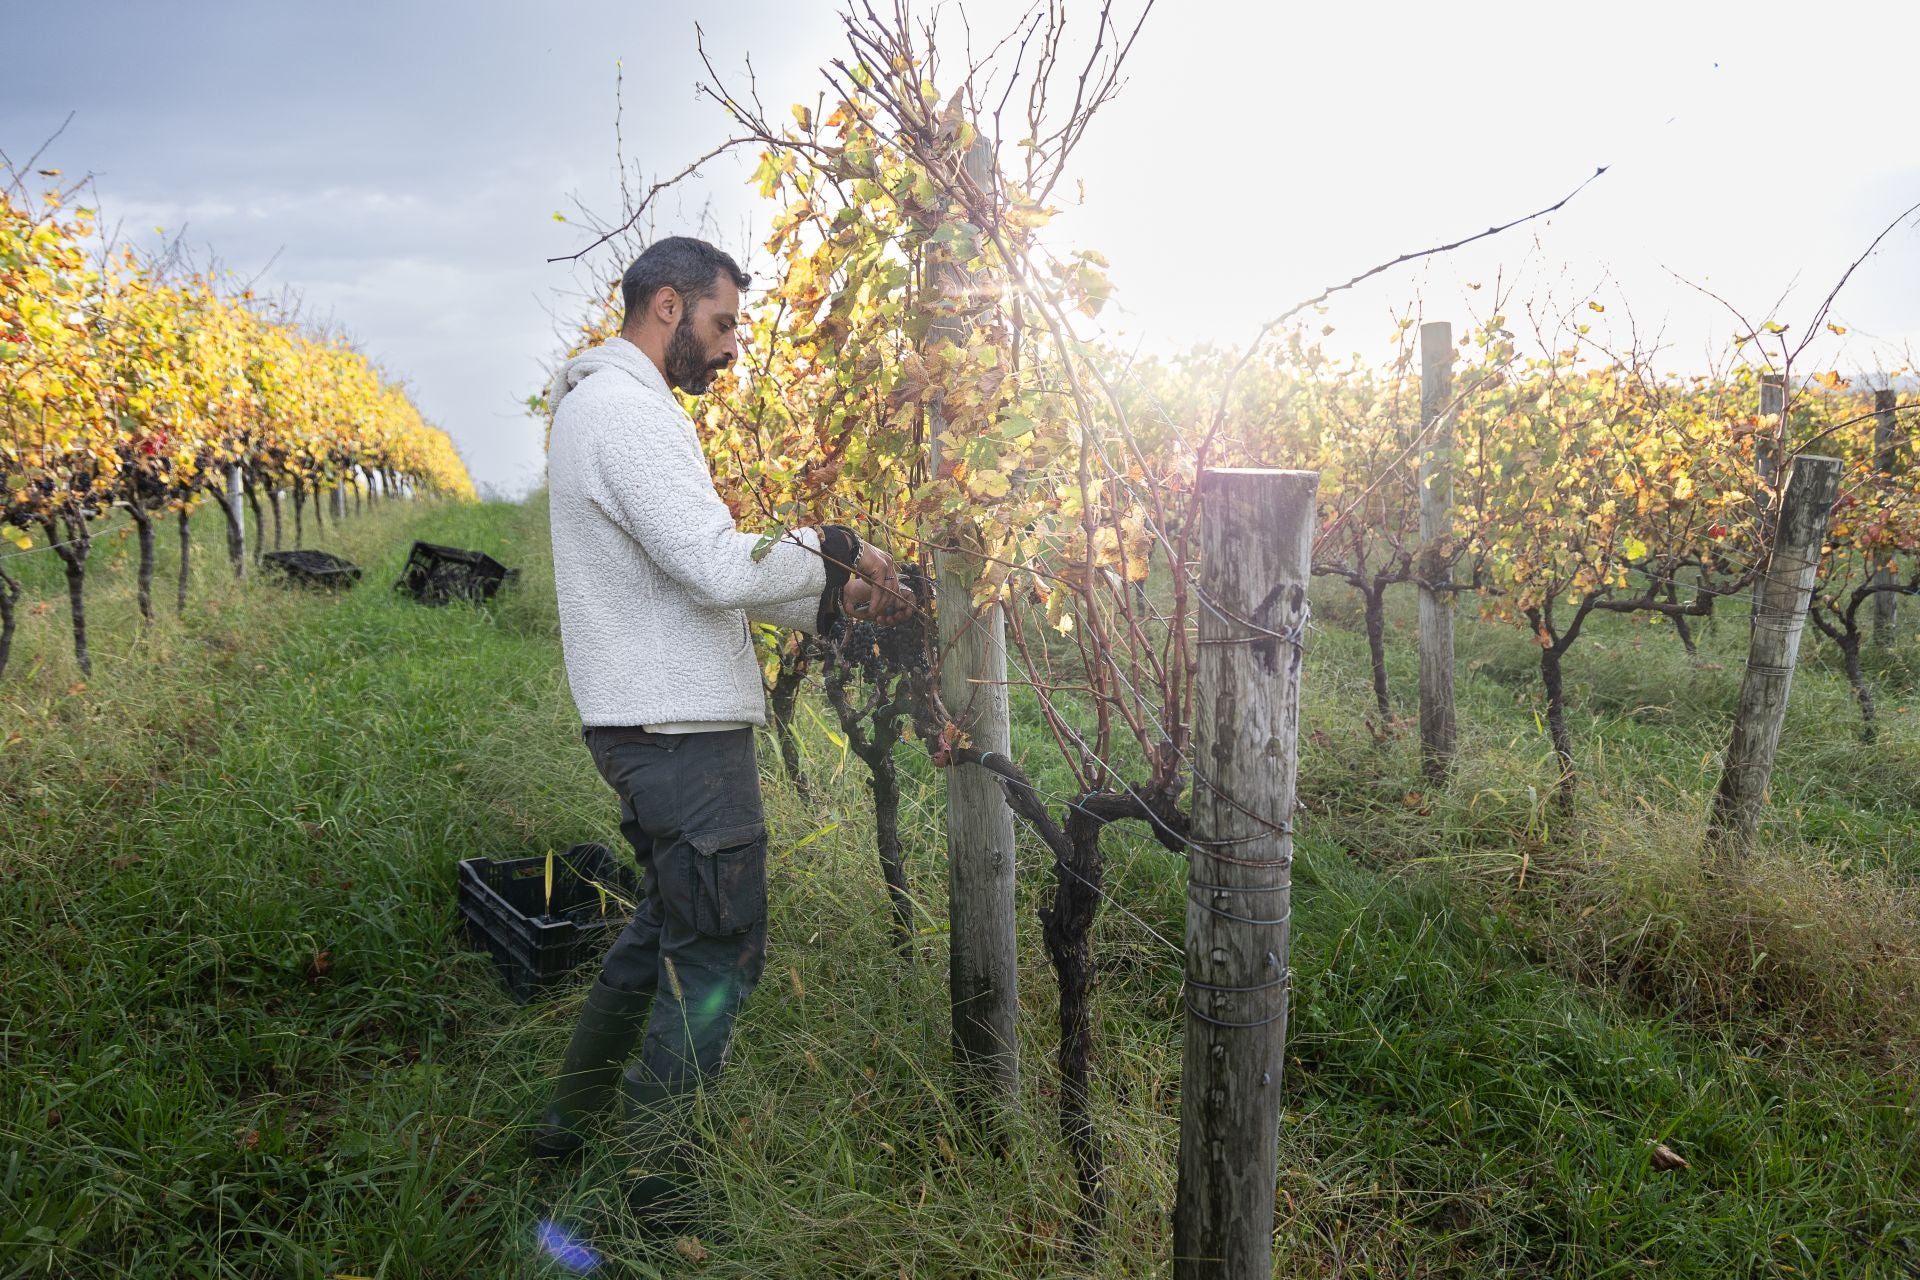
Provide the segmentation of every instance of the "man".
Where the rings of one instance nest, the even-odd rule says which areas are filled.
[[[653,1169],[629,1193],[643,1216],[680,1213],[688,1170],[671,1131],[685,1118],[690,1092],[722,1070],[738,1010],[763,971],[766,940],[766,838],[752,729],[764,722],[763,690],[747,620],[819,631],[839,613],[889,624],[911,613],[890,557],[840,526],[792,530],[756,559],[757,535],[739,531],[715,489],[693,424],[669,390],[701,395],[737,355],[739,292],[750,280],[729,255],[700,240],[676,236],[650,245],[624,273],[622,334],[564,365],[553,382],[549,483],[555,582],[568,680],[594,763],[620,799],[621,828],[643,871],[641,902],[604,960],[567,1049],[557,1090],[531,1143],[536,1155],[558,1159],[581,1149],[583,1125],[606,1104],[644,1028],[640,1054],[623,1074],[627,1105],[653,1143],[639,1154]]]

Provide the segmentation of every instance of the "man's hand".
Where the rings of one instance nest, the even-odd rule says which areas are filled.
[[[877,584],[897,577],[897,569],[890,555],[870,542],[863,542],[855,564],[852,568],[855,575]]]
[[[842,593],[843,610],[849,617],[886,626],[897,625],[911,617],[916,607],[913,597],[896,578],[887,583],[875,584],[857,576],[848,582]]]
[[[854,571],[842,592],[842,606],[847,615],[857,620],[874,622],[880,625],[894,625],[909,619],[916,606],[912,596],[901,584],[894,561],[887,553],[870,543],[863,543]]]

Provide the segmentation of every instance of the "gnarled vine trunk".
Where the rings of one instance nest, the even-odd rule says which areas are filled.
[[[890,932],[895,952],[903,957],[911,957],[914,932],[914,909],[904,867],[904,847],[899,828],[899,792],[897,768],[893,755],[905,709],[901,699],[883,686],[876,691],[874,701],[867,709],[856,706],[852,700],[848,667],[836,662],[828,668],[823,685],[852,751],[866,765],[876,824],[876,843],[882,876],[890,901]]]
[[[190,515],[184,505],[178,513],[178,525],[180,548],[180,559],[177,588],[176,612],[184,615],[187,604],[191,567],[190,550]]]
[[[869,748],[875,753],[867,761],[869,768],[868,785],[874,801],[877,852],[892,911],[890,927],[895,950],[903,957],[911,957],[915,929],[913,904],[905,873],[903,844],[899,827],[899,790],[896,765],[891,752],[894,736],[888,735],[881,739],[885,749]]]
[[[1678,605],[1678,585],[1670,577],[1666,583],[1665,596],[1668,603],[1676,607],[1669,615],[1672,619],[1678,636],[1686,653],[1690,658],[1697,657],[1697,646],[1689,621],[1686,615],[1677,611]]]
[[[1410,570],[1404,556],[1398,556],[1384,568],[1368,573],[1365,564],[1365,550],[1356,534],[1356,545],[1351,549],[1354,559],[1349,563],[1320,563],[1313,568],[1314,575],[1337,577],[1355,590],[1362,599],[1364,614],[1364,629],[1368,645],[1373,691],[1383,730],[1394,723],[1386,663],[1385,640],[1385,594],[1389,587],[1408,580]]]
[[[1542,681],[1547,697],[1547,727],[1560,772],[1556,785],[1556,807],[1562,814],[1570,815],[1573,807],[1576,779],[1571,733],[1567,722],[1563,664],[1564,656],[1577,639],[1589,614],[1597,608],[1618,608],[1598,595],[1588,595],[1581,600],[1570,623],[1562,630],[1555,630],[1554,601],[1550,598],[1540,607],[1526,610],[1525,615],[1537,640],[1542,644],[1540,666]],[[1631,610],[1647,608],[1652,596],[1630,601]]]
[[[811,790],[803,771],[794,719],[798,697],[804,683],[807,667],[804,658],[794,658],[783,653],[769,696],[772,725],[787,776],[803,799],[811,799]]]
[[[143,620],[150,623],[154,618],[151,596],[151,586],[155,562],[155,542],[151,517],[140,500],[136,499],[127,505],[138,535],[139,558],[137,576],[137,598],[139,610]]]
[[[70,508],[57,516],[42,516],[39,522],[51,545],[65,566],[73,633],[73,645],[77,665],[84,676],[91,677],[91,663],[84,592],[86,569],[91,547],[91,534],[85,512]]]
[[[1062,1137],[1073,1160],[1080,1199],[1080,1216],[1076,1225],[1076,1244],[1083,1254],[1089,1253],[1105,1217],[1107,1200],[1103,1145],[1092,1114],[1093,1023],[1090,997],[1094,974],[1090,934],[1101,899],[1105,871],[1099,841],[1104,824],[1076,806],[1066,818],[1064,847],[1056,852],[1053,902],[1038,911],[1043,934],[1059,988],[1058,1022],[1060,1035],[1057,1062],[1060,1075],[1059,1120]]]
[[[1863,719],[1862,735],[1865,741],[1873,742],[1877,737],[1876,706],[1872,693],[1864,677],[1861,658],[1861,637],[1857,630],[1838,639],[1848,680],[1858,703]]]
[[[1571,811],[1573,802],[1576,776],[1570,732],[1567,722],[1562,660],[1564,651],[1559,644],[1542,647],[1541,658],[1541,675],[1547,698],[1546,719],[1550,738],[1560,771],[1556,786],[1556,803],[1563,812]]]
[[[1384,594],[1387,583],[1377,581],[1369,587],[1361,589],[1365,611],[1365,626],[1371,664],[1373,685],[1377,708],[1382,718],[1383,730],[1393,721],[1386,668],[1384,636]]]
[[[1877,706],[1863,669],[1862,656],[1865,637],[1860,620],[1861,607],[1870,600],[1876,605],[1890,594],[1879,589],[1879,575],[1875,575],[1869,586],[1856,590],[1847,605],[1820,597],[1816,590],[1806,616],[1841,652],[1844,669],[1862,716],[1862,740],[1870,744],[1877,740]]]
[[[1176,806],[1185,781],[1175,777],[1164,791],[1142,786],[1121,792],[1093,791],[1080,795],[1068,808],[1064,826],[1055,822],[1024,771],[1003,753],[968,747],[951,752],[954,763],[975,765],[1000,778],[1007,805],[1040,836],[1054,856],[1054,897],[1040,912],[1043,934],[1060,988],[1059,1124],[1074,1163],[1081,1200],[1074,1241],[1082,1259],[1091,1256],[1106,1214],[1105,1154],[1092,1109],[1093,1026],[1090,1000],[1094,968],[1090,936],[1103,895],[1104,866],[1099,837],[1106,824],[1131,818],[1148,824],[1164,848],[1181,851],[1190,823]]]
[[[17,605],[24,592],[23,584],[6,572],[4,565],[0,565],[0,677],[4,675],[10,656],[11,648],[17,624]]]

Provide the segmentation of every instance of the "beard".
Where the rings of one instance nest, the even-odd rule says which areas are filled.
[[[716,375],[730,364],[730,358],[710,359],[691,329],[689,314],[676,327],[669,341],[665,354],[667,379],[673,387],[690,395],[702,395],[709,389]]]

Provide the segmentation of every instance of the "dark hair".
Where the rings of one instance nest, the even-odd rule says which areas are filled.
[[[654,242],[645,249],[624,272],[621,283],[625,317],[630,321],[639,315],[662,287],[671,287],[683,297],[689,306],[712,294],[722,273],[727,274],[738,288],[745,289],[752,280],[728,254],[709,243],[692,237],[676,236]]]

